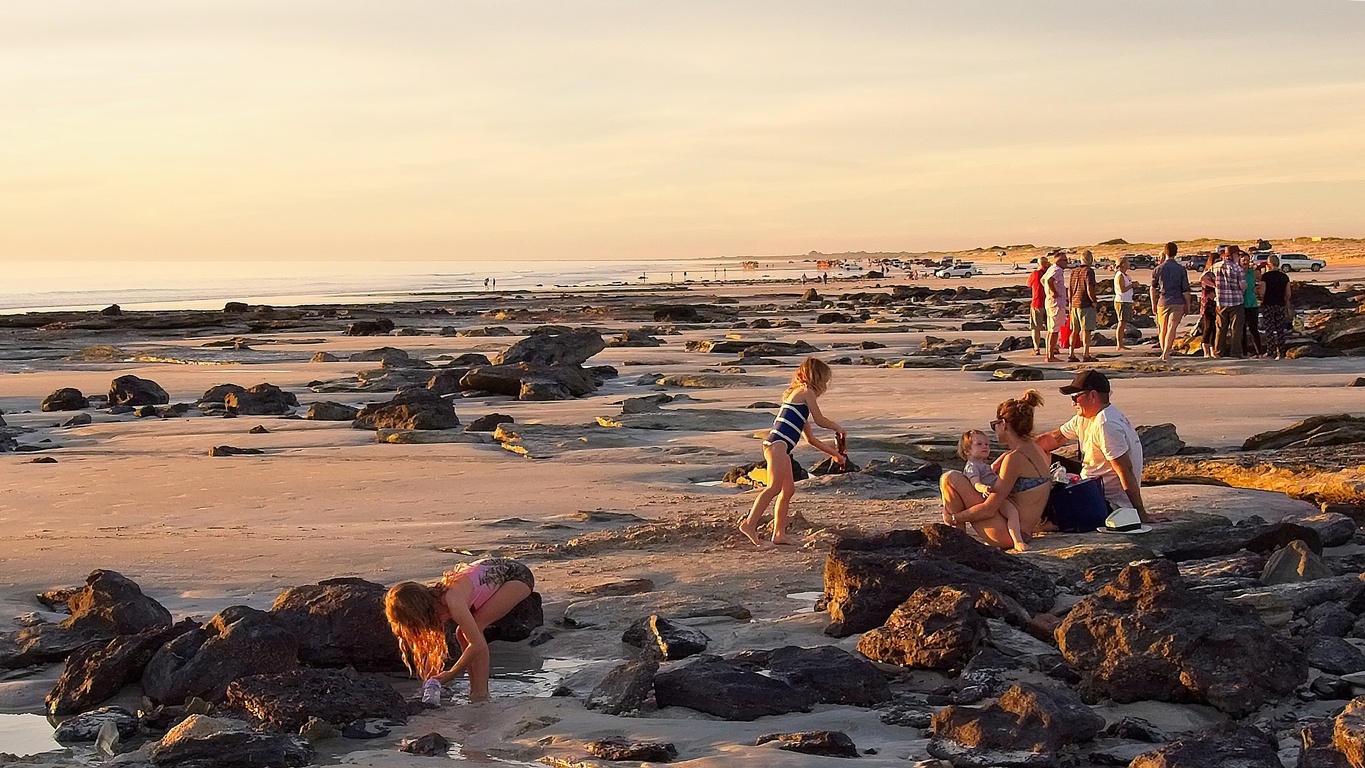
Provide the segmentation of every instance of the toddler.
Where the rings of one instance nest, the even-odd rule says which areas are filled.
[[[990,450],[990,437],[982,430],[970,430],[963,433],[959,441],[958,454],[965,462],[963,474],[983,498],[989,496],[1000,479],[994,465],[989,462]],[[1022,533],[1017,508],[1012,504],[1003,504],[1000,512],[1005,518],[1010,536],[1014,544],[1014,551],[1022,552],[1027,550],[1027,545]]]

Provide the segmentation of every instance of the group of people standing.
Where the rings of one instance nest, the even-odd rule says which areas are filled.
[[[1250,254],[1233,245],[1226,247],[1221,257],[1211,254],[1198,283],[1199,336],[1204,356],[1214,358],[1255,356],[1284,359],[1293,316],[1289,276],[1280,270],[1279,257],[1271,253],[1263,262],[1254,262]],[[1059,362],[1058,352],[1063,345],[1070,352],[1066,362],[1091,362],[1090,338],[1097,325],[1098,286],[1092,253],[1087,251],[1073,268],[1066,253],[1040,258],[1038,267],[1027,279],[1031,290],[1030,323],[1034,355],[1046,353],[1048,362]],[[1185,316],[1194,312],[1196,298],[1186,268],[1177,259],[1178,245],[1168,242],[1152,275],[1149,292],[1157,326],[1161,360],[1169,362]],[[1113,279],[1117,350],[1126,349],[1126,333],[1132,321],[1135,283],[1131,276],[1128,258],[1119,259]]]

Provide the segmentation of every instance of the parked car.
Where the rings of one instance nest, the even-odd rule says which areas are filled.
[[[934,276],[943,279],[958,277],[965,278],[981,274],[979,270],[975,268],[974,263],[970,262],[959,262],[939,269],[934,272]]]
[[[1287,253],[1279,255],[1281,269],[1285,272],[1294,272],[1306,270],[1318,272],[1327,266],[1325,260],[1310,257],[1301,253]]]
[[[1136,269],[1154,269],[1157,263],[1155,258],[1149,254],[1126,254],[1125,256],[1129,261],[1130,267]]]

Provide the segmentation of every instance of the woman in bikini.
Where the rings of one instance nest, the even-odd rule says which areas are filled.
[[[1014,549],[1007,519],[1017,515],[1019,528],[1026,540],[1039,528],[1051,489],[1049,458],[1033,440],[1034,412],[1044,402],[1039,392],[1029,389],[1022,398],[1006,400],[998,406],[996,420],[991,423],[996,438],[1009,449],[997,461],[998,481],[984,497],[961,472],[949,471],[941,477],[944,523],[964,530],[969,523],[984,541],[1003,549]]]
[[[763,443],[770,483],[755,500],[750,512],[739,526],[739,530],[759,548],[770,548],[776,545],[795,545],[801,543],[787,534],[790,500],[795,491],[790,455],[804,434],[808,443],[839,461],[844,462],[842,454],[814,436],[811,430],[811,423],[834,431],[838,437],[844,434],[842,427],[822,414],[816,399],[828,390],[832,372],[827,364],[814,358],[807,358],[794,374],[770,433]],[[775,497],[776,503],[771,541],[763,541],[757,529],[767,508]]]
[[[439,704],[440,684],[449,682],[462,673],[468,673],[470,682],[469,696],[471,701],[486,701],[489,696],[490,657],[483,630],[508,613],[531,594],[534,588],[534,576],[525,565],[515,560],[503,558],[489,558],[458,566],[447,573],[432,586],[410,581],[396,584],[385,595],[385,613],[409,671],[425,680],[424,701]],[[455,622],[461,652],[454,664],[445,669],[448,656],[446,625]]]

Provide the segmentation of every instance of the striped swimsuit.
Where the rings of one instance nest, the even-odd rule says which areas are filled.
[[[765,445],[779,442],[787,443],[789,452],[797,446],[803,433],[804,427],[809,416],[809,407],[806,403],[784,402],[776,417],[773,427],[765,441]]]

